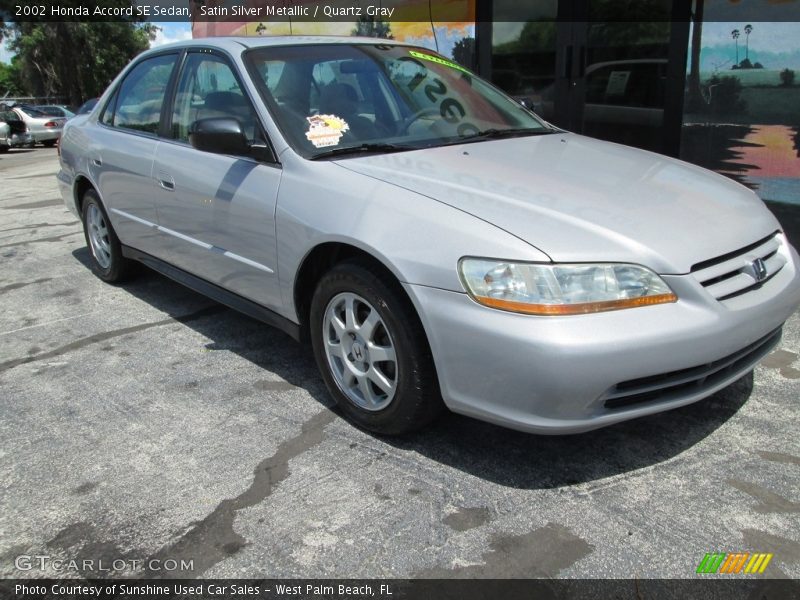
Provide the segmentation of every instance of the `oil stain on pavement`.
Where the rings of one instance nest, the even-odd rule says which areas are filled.
[[[547,525],[525,534],[519,535],[496,534],[490,541],[490,549],[481,556],[485,564],[462,567],[425,569],[412,574],[416,578],[487,578],[506,579],[517,578],[554,577],[594,551],[594,547],[562,525],[549,522]]]
[[[299,434],[281,443],[274,454],[261,461],[254,470],[253,480],[249,487],[235,498],[223,500],[212,513],[194,525],[177,540],[160,549],[151,559],[174,559],[181,565],[181,560],[193,560],[194,571],[146,572],[143,576],[150,577],[166,576],[170,578],[197,577],[215,565],[238,551],[246,545],[246,540],[235,531],[233,526],[237,511],[255,506],[271,495],[277,485],[289,476],[289,461],[324,441],[324,428],[336,419],[335,414],[328,410],[322,410],[304,423]]]

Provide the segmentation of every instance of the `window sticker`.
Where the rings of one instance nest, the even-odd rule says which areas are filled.
[[[630,71],[612,71],[609,76],[606,89],[606,95],[611,96],[618,96],[625,95],[631,73]]]
[[[412,50],[408,50],[410,55],[416,58],[433,62],[461,71],[465,73],[469,74],[469,70],[465,68],[457,63],[432,55],[427,54]]]
[[[345,132],[349,131],[349,124],[343,119],[334,115],[314,115],[306,117],[310,125],[309,129],[305,134],[307,139],[317,148],[332,146],[337,145]]]

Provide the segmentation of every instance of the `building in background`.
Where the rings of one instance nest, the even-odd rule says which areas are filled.
[[[409,41],[433,49],[473,69],[515,97],[528,101],[542,117],[565,129],[682,158],[731,176],[759,193],[785,221],[792,220],[800,231],[800,1],[668,0],[526,0],[406,0],[390,21],[306,22],[302,21],[194,22],[193,37],[220,35],[262,35],[311,34],[366,35]],[[329,2],[295,0],[295,6],[337,5]],[[233,0],[206,0],[206,6],[222,5]]]

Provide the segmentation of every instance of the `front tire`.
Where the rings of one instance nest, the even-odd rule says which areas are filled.
[[[443,408],[431,352],[419,318],[399,285],[366,260],[354,260],[338,264],[321,278],[313,297],[310,314],[310,329],[315,359],[328,389],[345,416],[360,427],[379,434],[398,435],[421,428],[433,421]]]
[[[105,282],[112,283],[123,281],[133,273],[133,262],[123,256],[120,243],[96,192],[89,189],[83,196],[82,211],[82,218],[86,242],[91,254],[91,267],[94,274]]]

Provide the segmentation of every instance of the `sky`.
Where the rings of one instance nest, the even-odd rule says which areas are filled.
[[[151,48],[168,43],[190,39],[192,38],[191,29],[191,23],[187,22],[154,22],[154,24],[161,28],[157,35],[155,40],[151,43]],[[5,39],[0,45],[0,62],[10,63],[13,54],[6,48]]]

